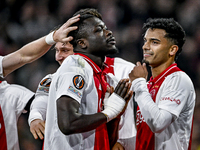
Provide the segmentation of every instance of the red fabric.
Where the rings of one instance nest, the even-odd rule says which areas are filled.
[[[98,112],[101,112],[102,110],[105,93],[107,89],[108,84],[107,83],[105,80],[105,75],[102,71],[91,59],[84,55],[79,53],[75,53],[75,55],[79,55],[83,57],[90,65],[93,69],[93,76],[95,83],[96,88],[98,93],[98,103],[99,105],[97,109],[98,109]],[[95,139],[95,141],[94,150],[110,150],[109,141],[108,135],[107,128],[106,124],[102,124],[102,125],[96,128]]]
[[[111,74],[115,75],[114,72],[114,66],[113,68],[114,64],[114,58],[112,58],[106,57],[105,59],[103,71],[105,74],[109,73],[113,73]]]
[[[0,83],[2,82],[1,80]]]
[[[136,144],[136,149],[139,150],[154,150],[154,145],[155,141],[154,134],[149,127],[146,122],[143,121],[143,118],[141,112],[139,111],[139,107],[138,105],[137,112],[137,127]],[[155,78],[154,79],[151,77],[148,85],[149,93],[150,93],[153,100],[155,103],[157,93],[161,85],[165,79],[165,77],[171,74],[172,73],[179,71],[181,71],[177,66],[177,64],[173,64],[170,66],[164,71]]]
[[[0,106],[0,150],[7,150],[7,145],[6,134],[4,121],[3,116],[3,114]]]
[[[192,123],[192,127],[191,131],[189,144],[188,149],[189,150],[191,150],[192,142],[192,138],[193,126],[193,122],[194,118],[193,117]]]

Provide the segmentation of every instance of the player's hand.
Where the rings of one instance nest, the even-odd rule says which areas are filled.
[[[129,79],[123,79],[121,80],[120,80],[117,86],[114,91],[109,97],[104,99],[104,110],[102,112],[107,118],[107,122],[108,122],[113,119],[120,116],[122,114],[123,114],[127,106],[128,102],[133,94],[133,91],[130,91],[131,83],[129,83]]]
[[[45,121],[44,121],[40,119],[37,119],[33,120],[30,124],[30,130],[33,135],[35,139],[38,139],[39,136],[40,139],[44,139],[45,127]]]
[[[145,63],[141,64],[140,62],[137,62],[136,65],[131,72],[130,74],[129,72],[129,77],[131,81],[131,82],[136,79],[138,78],[142,78],[140,77],[147,79],[148,73],[146,66],[146,64]]]
[[[75,26],[71,26],[71,25],[80,20],[80,15],[76,15],[78,16],[75,16],[71,18],[65,23],[57,30],[55,32],[53,36],[53,38],[55,42],[59,42],[66,43],[72,40],[74,38],[70,36],[68,37],[69,32],[70,32],[77,29],[79,27]]]
[[[130,91],[131,83],[130,84],[129,79],[123,79],[121,80],[120,80],[114,91],[115,93],[121,97],[126,101],[129,101],[133,93],[134,92]]]
[[[113,150],[125,150],[123,146],[118,142],[116,142],[112,149]]]
[[[129,81],[129,79],[124,79],[120,80],[117,86],[114,91],[114,92],[124,99],[126,102],[126,103],[123,109],[119,115],[118,116],[118,117],[122,115],[126,109],[129,101],[131,98],[133,94],[133,91],[130,90],[131,84]]]

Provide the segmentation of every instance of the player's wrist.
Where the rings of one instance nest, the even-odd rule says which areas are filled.
[[[109,98],[104,100],[104,110],[102,112],[107,118],[107,122],[108,122],[113,119],[117,117],[122,111],[126,103],[124,99],[119,96],[115,93],[114,94],[113,92]]]
[[[55,32],[56,31],[54,31],[50,33],[45,37],[45,41],[48,45],[52,45],[56,43],[53,38],[53,36]]]

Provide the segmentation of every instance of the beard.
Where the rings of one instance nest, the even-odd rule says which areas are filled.
[[[142,63],[145,63],[148,67],[149,65],[149,61],[148,61],[144,59],[143,58]]]

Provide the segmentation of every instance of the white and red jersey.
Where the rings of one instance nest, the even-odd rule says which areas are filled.
[[[100,112],[102,109],[102,101],[106,91],[107,86],[102,84],[101,80],[99,75],[102,75],[100,68],[87,57],[83,55],[82,56],[76,55],[71,55],[66,58],[55,74],[51,83],[49,94],[47,114],[46,120],[46,124],[44,144],[44,149],[47,150],[87,150],[100,150],[104,149],[105,150],[110,149],[106,124],[100,126],[94,130],[82,133],[68,135],[64,135],[59,129],[57,121],[57,111],[56,102],[62,95],[66,95],[71,97],[77,101],[80,105],[79,113],[86,114],[94,114]]]
[[[3,77],[3,70],[2,61],[4,57],[2,56],[0,56],[0,77],[4,78]]]
[[[188,75],[179,69],[176,64],[173,64],[155,78],[151,78],[148,84],[148,90],[144,78],[139,78],[134,80],[133,83],[135,94],[135,99],[138,104],[137,117],[137,123],[136,150],[158,150],[162,149],[166,150],[170,150],[174,149],[179,150],[187,150],[191,149],[191,139],[192,133],[193,115],[196,95],[194,89],[193,84]],[[169,120],[167,124],[163,122],[166,126],[162,126],[163,117],[159,118],[162,110],[163,110],[170,114],[173,119]]]
[[[124,113],[121,117],[119,128],[119,141],[124,147],[124,148],[128,150],[129,149],[134,150],[135,148],[136,129],[134,117],[134,105],[133,100],[132,98],[129,102],[125,112]],[[107,80],[108,84],[114,87],[116,87],[117,83],[122,79],[127,78],[129,78],[129,74],[135,66],[135,65],[131,63],[120,58],[112,58],[106,57],[104,71],[107,75]],[[115,76],[113,76],[109,74],[113,74]]]
[[[19,150],[17,123],[17,121],[19,117],[23,111],[28,101],[33,97],[34,93],[29,90],[26,88],[19,85],[12,84],[8,84],[5,80],[0,83],[0,95],[1,93],[0,100],[0,149],[3,150]]]

